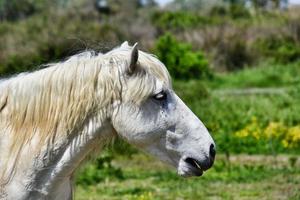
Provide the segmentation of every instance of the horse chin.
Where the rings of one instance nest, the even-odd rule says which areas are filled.
[[[204,171],[204,169],[203,171],[198,163],[197,165],[197,160],[191,158],[185,157],[184,157],[179,160],[177,171],[180,176],[184,177],[188,178],[186,177],[202,176]]]

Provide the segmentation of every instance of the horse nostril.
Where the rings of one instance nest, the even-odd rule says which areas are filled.
[[[212,158],[214,159],[216,152],[214,144],[211,144],[210,147],[209,153]]]

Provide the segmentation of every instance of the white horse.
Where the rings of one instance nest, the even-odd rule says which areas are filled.
[[[113,137],[118,135],[137,147],[176,167],[179,175],[186,177],[191,176],[199,176],[213,164],[215,155],[215,146],[214,142],[204,125],[188,108],[172,90],[169,75],[164,65],[155,57],[144,52],[138,50],[136,45],[130,47],[126,41],[121,46],[105,54],[97,54],[89,52],[73,56],[67,61],[50,65],[46,68],[30,73],[26,73],[1,81],[0,86],[0,199],[18,200],[23,199],[55,199],[59,200],[72,199],[72,179],[74,172],[87,156],[95,150],[99,150]]]

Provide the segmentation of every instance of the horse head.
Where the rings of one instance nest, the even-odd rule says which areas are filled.
[[[201,176],[205,170],[209,169],[213,164],[215,156],[215,145],[213,140],[205,126],[174,92],[171,86],[169,75],[164,65],[155,57],[138,50],[136,45],[129,47],[127,43],[124,43],[121,48],[131,48],[127,56],[128,60],[122,69],[124,79],[122,83],[123,87],[121,96],[123,100],[116,104],[114,113],[112,117],[112,123],[114,128],[119,135],[133,145],[176,167],[179,174],[184,177],[193,176]]]

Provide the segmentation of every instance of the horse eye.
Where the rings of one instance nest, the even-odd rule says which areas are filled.
[[[166,92],[162,91],[160,92],[159,93],[154,95],[153,97],[156,101],[157,100],[161,101],[166,99],[167,97],[167,96]]]

